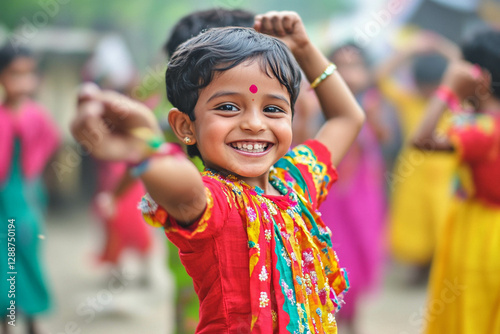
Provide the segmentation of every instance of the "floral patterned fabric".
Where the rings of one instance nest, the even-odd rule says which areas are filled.
[[[331,233],[321,220],[317,210],[337,176],[331,165],[329,151],[317,141],[309,141],[292,150],[271,169],[270,182],[282,195],[265,195],[260,188],[253,188],[232,176],[225,177],[208,169],[202,174],[206,190],[207,206],[201,218],[188,228],[181,227],[147,195],[140,205],[147,222],[157,226],[163,226],[168,237],[179,249],[181,260],[192,278],[200,301],[200,320],[197,333],[231,333],[239,331],[257,333],[337,333],[337,328],[334,315],[342,303],[342,294],[349,288],[345,271],[339,267],[336,255],[332,248]]]

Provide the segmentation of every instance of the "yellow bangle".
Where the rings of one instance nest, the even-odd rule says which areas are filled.
[[[131,135],[146,142],[149,148],[153,151],[157,150],[165,141],[161,136],[155,134],[150,128],[144,127],[139,127],[129,130],[129,131]]]
[[[321,75],[316,78],[311,84],[311,88],[315,88],[324,80],[333,73],[336,69],[337,68],[335,64],[331,63],[330,63]]]

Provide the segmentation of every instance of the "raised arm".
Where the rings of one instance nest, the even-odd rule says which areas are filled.
[[[201,215],[206,205],[206,200],[204,186],[200,175],[197,169],[187,158],[167,155],[150,158],[152,153],[146,142],[133,134],[133,129],[144,128],[153,134],[162,135],[154,115],[147,107],[120,94],[109,91],[100,91],[95,85],[84,85],[79,93],[78,112],[71,126],[72,133],[76,140],[89,152],[95,157],[105,160],[124,161],[135,164],[148,160],[149,163],[141,178],[152,198],[180,223],[189,224]]]
[[[382,80],[390,76],[405,63],[417,55],[434,52],[440,54],[449,61],[458,60],[461,56],[460,50],[456,44],[442,36],[429,31],[422,31],[417,33],[407,45],[399,49],[390,57],[378,66],[375,72],[376,81]]]
[[[316,139],[324,144],[331,152],[333,165],[338,165],[358,134],[365,119],[364,114],[351,92],[339,74],[335,71],[319,84],[315,90],[321,105],[326,121],[317,134]],[[305,28],[298,14],[294,12],[271,12],[256,16],[255,30],[277,37],[287,44],[309,81],[312,82],[326,70],[330,63],[317,47],[313,45],[306,33]]]
[[[438,92],[446,92],[448,96],[442,96],[434,95],[429,104],[423,120],[412,138],[412,144],[416,147],[423,150],[444,151],[451,151],[454,149],[452,144],[446,136],[439,136],[436,132],[437,125],[444,111],[449,108],[447,100],[453,99],[457,102],[461,102],[468,98],[474,97],[479,90],[480,85],[484,85],[483,89],[489,86],[487,74],[482,74],[480,70],[474,65],[462,60],[457,60],[450,64],[445,74]]]

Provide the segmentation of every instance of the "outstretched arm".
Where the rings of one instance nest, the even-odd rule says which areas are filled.
[[[364,114],[351,92],[336,70],[331,75],[318,85],[315,90],[327,121],[318,132],[316,139],[324,144],[331,152],[333,165],[338,165],[356,137],[365,119]],[[309,81],[312,82],[323,73],[330,63],[317,47],[313,45],[298,14],[294,12],[271,12],[257,16],[254,28],[258,31],[277,37],[287,44]]]
[[[144,128],[150,132],[162,136],[161,132],[152,112],[145,106],[122,95],[109,91],[102,91],[94,85],[84,85],[79,93],[78,112],[71,126],[72,133],[76,140],[95,157],[105,160],[119,160],[134,163],[138,163],[149,158],[151,153],[145,141],[133,135],[133,129]],[[201,215],[206,205],[206,200],[203,182],[197,168],[186,158],[175,156],[160,156],[150,160],[148,168],[141,176],[142,180],[153,199],[180,223],[189,224]]]

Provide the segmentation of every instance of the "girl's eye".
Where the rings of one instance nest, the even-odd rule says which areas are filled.
[[[264,112],[273,113],[284,113],[286,112],[282,109],[278,107],[274,106],[269,106],[264,108]]]
[[[217,107],[216,108],[217,110],[230,111],[238,111],[238,108],[235,106],[231,104],[224,104]]]

